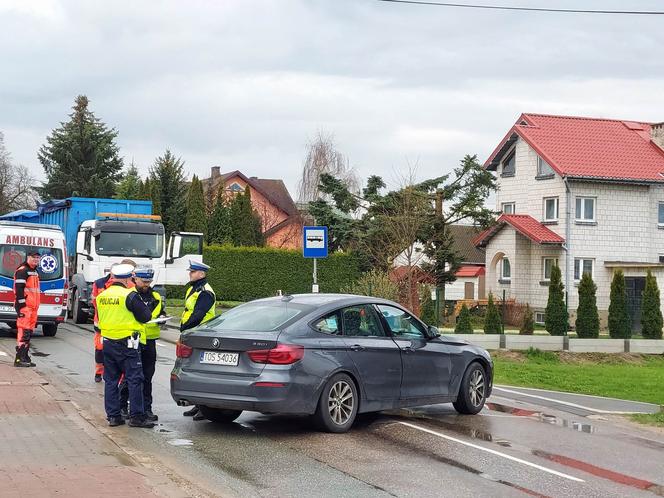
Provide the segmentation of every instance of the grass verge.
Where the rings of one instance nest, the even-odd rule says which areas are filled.
[[[664,411],[656,414],[639,414],[631,415],[630,418],[635,421],[642,424],[655,426],[660,427],[664,427]]]
[[[497,351],[492,354],[495,365],[495,382],[499,384],[546,389],[601,396],[660,404],[664,403],[664,358],[632,354],[615,354],[552,352],[544,352],[537,350],[530,350],[524,353],[509,351]]]

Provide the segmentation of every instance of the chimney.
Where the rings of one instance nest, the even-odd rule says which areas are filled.
[[[213,179],[213,180],[219,177],[220,175],[220,166],[215,166],[211,167],[211,179]]]
[[[651,129],[650,131],[651,137],[651,141],[664,150],[664,121],[656,124],[651,125]]]

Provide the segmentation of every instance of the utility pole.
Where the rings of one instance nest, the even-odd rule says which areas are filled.
[[[440,324],[441,312],[444,312],[445,303],[443,302],[441,306],[441,296],[444,301],[445,296],[445,292],[444,285],[442,289],[441,289],[436,281],[436,317],[438,324]],[[435,203],[435,216],[438,218],[442,218],[443,214],[443,190],[438,188],[436,192]]]

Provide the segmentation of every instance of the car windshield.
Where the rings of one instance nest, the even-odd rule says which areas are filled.
[[[159,234],[111,232],[102,232],[96,238],[95,247],[97,255],[115,256],[159,258],[163,252],[163,236]]]
[[[64,269],[63,265],[62,250],[53,248],[41,248],[37,248],[40,254],[40,263],[37,269],[41,281],[47,281],[56,280],[62,278]],[[27,249],[34,249],[35,248],[23,245],[0,245],[0,275],[9,278],[13,278],[16,268],[26,260]]]
[[[216,317],[205,325],[219,331],[227,330],[231,331],[265,332],[272,331],[284,326],[288,322],[294,319],[300,315],[309,311],[313,310],[313,306],[295,305],[281,302],[277,303],[265,303],[257,302],[255,303],[248,303],[232,309],[225,313]]]

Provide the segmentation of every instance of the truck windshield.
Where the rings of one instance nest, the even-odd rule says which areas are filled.
[[[37,248],[41,256],[38,268],[38,272],[40,280],[45,281],[57,280],[63,277],[63,265],[62,250],[53,248]],[[25,261],[27,250],[33,248],[25,245],[0,245],[0,275],[7,278],[13,278],[16,268]]]
[[[102,231],[96,239],[96,252],[98,255],[130,257],[128,256],[141,257],[158,258],[162,256],[163,250],[163,236],[159,234],[111,232],[104,232]]]

